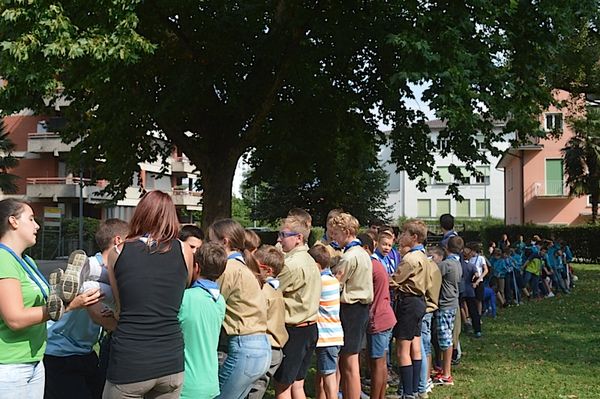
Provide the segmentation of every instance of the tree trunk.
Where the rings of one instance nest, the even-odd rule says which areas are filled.
[[[240,155],[228,154],[224,154],[216,151],[204,155],[201,160],[190,159],[194,164],[199,166],[203,191],[202,212],[202,228],[205,229],[214,221],[218,219],[231,217],[232,191],[233,180],[238,160]]]

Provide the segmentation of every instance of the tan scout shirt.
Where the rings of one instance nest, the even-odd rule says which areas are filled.
[[[372,265],[371,259],[367,252],[360,246],[355,246],[346,250],[342,255],[336,269],[342,273],[340,280],[341,287],[340,302],[347,304],[361,303],[362,304],[370,304],[373,300],[373,288]]]
[[[428,278],[428,286],[425,293],[425,298],[427,307],[426,312],[429,313],[433,312],[438,309],[438,304],[440,293],[441,288],[442,280],[441,272],[433,260],[429,260],[426,264],[426,270]]]
[[[217,281],[220,287],[220,291],[226,302],[226,312],[223,327],[228,335],[245,335],[261,333],[266,333],[267,329],[267,302],[259,284],[255,276],[246,265],[239,261],[234,259],[229,259],[224,272]]]
[[[424,253],[418,250],[418,251],[408,252],[403,258],[397,269],[392,275],[390,282],[390,286],[396,289],[401,293],[409,295],[424,296],[429,284],[428,282],[429,278],[426,271],[428,262],[430,261]]]
[[[282,293],[274,288],[266,282],[262,289],[266,299],[268,308],[267,313],[267,333],[269,336],[271,346],[277,348],[282,348],[289,338],[288,333],[285,327],[285,304]]]
[[[317,322],[319,304],[321,291],[321,281],[319,268],[314,260],[308,253],[308,245],[302,245],[297,247],[285,254],[285,263],[281,272],[278,276],[280,284],[280,290],[283,295],[285,303],[285,324],[295,325],[310,322]]]

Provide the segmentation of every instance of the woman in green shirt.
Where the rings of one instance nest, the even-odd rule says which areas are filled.
[[[64,308],[63,303],[55,293],[51,294],[48,283],[38,269],[34,261],[22,253],[36,243],[36,236],[39,226],[35,220],[32,208],[24,202],[13,199],[0,200],[0,398],[36,399],[44,397],[44,370],[42,359],[45,351],[47,334],[45,322],[51,318],[58,319]],[[89,305],[98,301],[99,293],[88,292],[79,296],[68,305],[70,309]]]

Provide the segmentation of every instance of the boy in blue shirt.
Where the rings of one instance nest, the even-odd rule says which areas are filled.
[[[227,254],[225,249],[221,244],[214,242],[209,242],[201,245],[194,254],[194,267],[191,287],[185,290],[179,313],[179,319],[185,343],[184,355],[185,367],[184,383],[181,394],[181,398],[213,398],[219,395],[218,362],[217,347],[222,324],[225,316],[226,305],[216,281],[224,272],[227,261]]]

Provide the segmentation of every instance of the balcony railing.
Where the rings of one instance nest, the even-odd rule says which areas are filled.
[[[35,177],[33,178],[27,178],[27,196],[33,198],[78,198],[80,195],[89,202],[94,202],[106,199],[106,197],[96,195],[96,193],[102,190],[103,181],[99,181],[98,184],[92,184],[90,179],[86,178],[82,179],[78,177]],[[80,183],[84,184],[80,194]]]
[[[539,197],[566,197],[568,194],[568,190],[563,180],[547,180],[544,182],[538,182],[534,183],[533,188],[534,188],[533,192],[534,196]]]
[[[67,144],[62,141],[59,133],[51,132],[41,132],[37,133],[28,133],[28,141],[27,148],[28,152],[37,153],[44,153],[51,152],[56,155],[60,152],[68,152],[75,146],[75,142]]]

